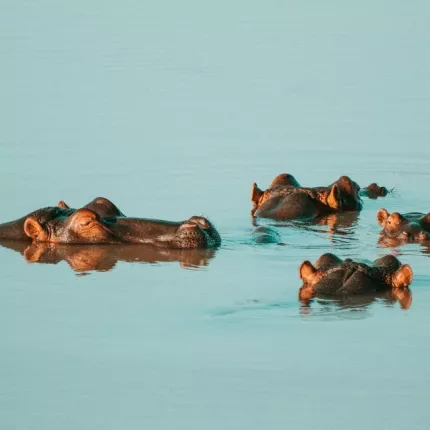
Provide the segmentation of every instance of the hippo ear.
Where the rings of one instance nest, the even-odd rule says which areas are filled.
[[[251,216],[254,216],[254,214],[257,210],[259,206],[259,202],[264,193],[261,189],[259,189],[256,183],[253,183],[251,195],[251,200],[253,203],[253,207],[251,211]]]
[[[381,208],[377,213],[376,218],[378,222],[381,226],[384,226],[385,222],[390,215],[388,211],[384,208]]]
[[[411,267],[407,264],[403,264],[394,274],[392,280],[392,284],[393,288],[404,288],[409,286],[412,281],[413,277],[413,273]]]
[[[62,200],[60,200],[57,204],[57,206],[63,209],[70,209],[70,207]]]
[[[47,233],[43,228],[41,224],[34,218],[30,217],[25,220],[24,226],[24,230],[25,234],[33,240],[36,241],[47,241],[48,237]]]
[[[336,210],[340,208],[341,199],[340,190],[337,184],[333,184],[329,195],[327,199],[327,204],[328,202],[329,207]]]
[[[251,197],[251,201],[258,205],[259,200],[262,196],[264,193],[257,185],[256,183],[253,183],[252,188]]]
[[[310,261],[304,261],[301,265],[299,269],[299,274],[304,283],[308,284],[312,284],[314,283],[315,275],[317,271]]]
[[[420,224],[426,228],[429,228],[430,226],[430,211],[427,215],[423,216],[420,220]]]

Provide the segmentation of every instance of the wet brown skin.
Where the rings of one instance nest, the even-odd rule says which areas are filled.
[[[94,201],[79,210],[71,209],[63,202],[58,203],[63,207],[52,207],[37,210],[18,220],[0,225],[0,238],[12,240],[31,240],[37,242],[45,242],[75,244],[104,244],[127,243],[151,244],[159,247],[180,249],[201,248],[210,248],[220,244],[220,237],[216,229],[206,218],[194,216],[185,221],[177,222],[119,216],[100,216],[99,213],[110,215],[113,208],[118,213],[122,213],[113,205],[96,205],[95,209],[99,211],[98,213],[87,206],[94,205]]]
[[[25,216],[16,220],[0,224],[0,239],[27,241],[33,240],[26,233],[24,230],[24,226],[28,218],[32,218],[36,220],[41,224],[44,225],[59,217],[66,217],[76,211],[73,209],[63,209],[59,207],[45,207],[32,212]]]
[[[378,184],[374,183],[373,183],[368,186],[364,188],[360,189],[360,195],[363,196],[367,197],[370,199],[376,199],[381,197],[385,197],[391,192],[387,188],[383,186],[379,186]]]
[[[335,182],[329,186],[321,187],[302,187],[292,175],[288,174],[283,174],[277,176],[272,182],[271,186],[266,191],[262,191],[254,182],[250,199],[253,203],[253,208],[250,214],[255,217],[270,218],[278,220],[301,220],[310,219],[334,213],[350,211],[360,211],[362,208],[362,202],[359,194],[360,188],[356,183],[346,176],[342,176]]]
[[[377,214],[377,221],[383,228],[381,235],[387,238],[396,240],[399,244],[413,242],[422,242],[430,240],[430,213],[426,214],[420,213],[409,213],[401,214],[397,212],[390,213],[385,209],[380,209]]]
[[[387,255],[374,261],[370,264],[356,262],[350,259],[343,260],[331,253],[324,254],[313,264],[308,261],[303,262],[299,269],[299,274],[303,284],[299,291],[299,300],[309,300],[313,297],[332,298],[381,292],[392,290],[395,295],[399,297],[408,295],[401,293],[412,283],[413,275],[411,267],[406,264],[402,264],[395,256]]]
[[[108,271],[113,269],[118,261],[125,262],[153,263],[178,261],[182,268],[187,268],[207,266],[215,254],[216,249],[169,249],[150,246],[130,244],[104,245],[72,245],[37,242],[31,243],[20,241],[0,240],[0,245],[20,253],[28,263],[55,264],[65,261],[75,272],[102,271]]]
[[[115,204],[109,200],[103,197],[97,197],[83,207],[91,210],[97,213],[101,217],[113,217],[117,216],[126,217]],[[68,204],[61,200],[57,205],[59,207],[65,209],[70,209]]]

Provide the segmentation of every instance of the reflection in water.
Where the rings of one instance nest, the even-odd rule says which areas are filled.
[[[393,307],[397,302],[403,310],[410,308],[412,301],[412,294],[410,288],[402,288],[382,292],[378,292],[356,295],[350,295],[342,297],[337,296],[317,295],[308,300],[299,300],[300,304],[299,312],[300,316],[311,316],[328,318],[357,319],[364,319],[371,315],[369,311],[373,304],[380,303],[388,307]],[[214,317],[237,317],[250,314],[263,318],[268,311],[270,314],[277,313],[283,318],[288,317],[297,317],[296,306],[292,301],[287,301],[267,302],[256,299],[252,299],[238,305],[215,310],[212,315]]]
[[[327,226],[327,232],[334,235],[335,234],[347,236],[351,236],[354,234],[358,219],[359,215],[359,212],[347,212],[343,213],[335,214],[330,214],[326,216],[308,221],[302,223],[307,230],[322,231],[314,228],[316,226]]]
[[[288,227],[294,230],[299,230],[314,233],[328,235],[329,239],[334,242],[343,242],[356,240],[355,235],[359,217],[359,212],[345,212],[343,213],[334,213],[322,217],[304,221],[276,221],[259,218],[251,218],[252,225],[258,228],[259,226],[284,227]]]
[[[311,299],[301,300],[300,314],[304,315],[308,315],[312,314],[312,303],[317,303],[320,307],[316,314],[321,314],[332,313],[338,310],[363,311],[367,310],[373,302],[382,302],[387,306],[392,307],[397,301],[402,309],[409,309],[412,303],[412,291],[408,288],[396,288],[387,291],[353,295],[333,296],[322,294],[317,294]]]
[[[396,248],[405,245],[416,245],[417,249],[423,254],[430,255],[430,241],[428,240],[413,244],[406,239],[396,238],[398,237],[393,237],[387,236],[382,231],[378,240],[378,246],[382,248]]]
[[[65,260],[75,272],[99,271],[108,271],[113,269],[118,261],[127,262],[153,263],[178,261],[182,268],[194,268],[208,265],[210,260],[215,256],[216,249],[206,249],[178,250],[164,249],[142,245],[127,244],[121,245],[61,245],[49,243],[34,243],[0,240],[0,246],[19,252],[30,263],[56,264]]]
[[[262,224],[267,225],[281,227],[292,227],[297,229],[312,230],[319,232],[324,231],[314,228],[317,226],[327,226],[329,233],[347,234],[352,234],[356,226],[359,215],[359,212],[346,212],[342,213],[335,213],[326,215],[326,216],[309,220],[299,221],[295,220],[289,221],[277,221],[260,218],[251,218],[252,225],[256,227]]]

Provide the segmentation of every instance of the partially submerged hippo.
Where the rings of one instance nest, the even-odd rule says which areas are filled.
[[[363,294],[393,289],[400,289],[407,288],[413,280],[413,273],[411,268],[408,264],[403,264],[395,257],[391,255],[387,255],[376,260],[372,264],[367,264],[356,262],[351,259],[347,259],[343,260],[331,253],[324,254],[313,264],[308,261],[303,262],[299,269],[300,278],[302,279],[304,285],[300,288],[299,295],[300,300],[308,300],[314,296],[321,297],[334,297],[339,296]]]
[[[208,265],[210,261],[215,255],[216,249],[169,249],[157,247],[131,244],[101,245],[70,245],[41,242],[30,243],[21,241],[0,240],[0,245],[20,253],[28,263],[57,264],[63,261],[67,262],[72,269],[77,272],[98,271],[108,271],[114,268],[117,262],[129,262],[152,263],[176,261],[184,268],[189,268]]]
[[[176,222],[139,218],[125,217],[114,204],[106,199],[102,199],[104,204],[99,204],[102,198],[98,198],[78,210],[69,208],[64,202],[60,202],[60,206],[43,208],[35,211],[17,220],[0,225],[0,238],[12,240],[31,240],[39,242],[47,242],[71,244],[99,244],[124,243],[149,244],[167,248],[207,248],[214,247],[220,244],[220,237],[217,231],[210,221],[203,217],[194,216],[185,221]]]
[[[416,212],[401,214],[397,212],[390,213],[385,209],[380,209],[377,214],[377,221],[383,228],[382,235],[388,237],[386,238],[394,239],[400,243],[409,242],[418,242],[425,241],[430,239],[430,213],[426,214]]]
[[[347,176],[342,176],[335,182],[329,186],[323,187],[302,187],[292,175],[287,174],[283,174],[276,177],[269,188],[265,192],[258,188],[257,184],[253,184],[251,199],[253,203],[253,208],[251,214],[256,217],[269,218],[280,220],[304,220],[326,215],[332,213],[348,211],[360,211],[362,208],[362,202],[359,193],[360,188],[357,183],[353,181]]]
[[[251,216],[281,220],[305,220],[333,213],[352,211],[360,211],[362,207],[361,196],[373,198],[386,196],[389,192],[386,187],[380,187],[375,182],[362,189],[359,185],[347,176],[342,176],[331,185],[323,187],[303,187],[293,175],[284,173],[276,176],[268,189],[263,191],[254,183],[252,188],[251,199],[253,205]]]
[[[281,238],[278,232],[272,228],[265,226],[257,226],[252,232],[252,237],[255,243],[262,244],[276,243],[280,245],[285,245],[281,242]]]
[[[376,199],[380,197],[386,197],[389,193],[393,191],[394,190],[389,190],[385,187],[384,186],[380,186],[376,183],[371,183],[371,184],[364,188],[360,189],[360,195],[363,196],[367,197],[371,199]]]

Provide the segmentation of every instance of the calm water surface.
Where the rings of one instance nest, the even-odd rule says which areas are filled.
[[[430,124],[430,54],[429,7],[426,1],[388,5],[384,2],[243,2],[161,2],[3,1],[0,5],[0,177],[1,223],[62,199],[77,207],[100,195],[110,198],[128,215],[180,220],[199,213],[210,217],[223,235],[223,246],[214,252],[173,255],[80,248],[73,251],[59,250],[53,259],[39,259],[47,264],[27,263],[19,246],[12,250],[0,246],[0,428],[9,429],[275,429],[427,429],[430,425],[430,247],[413,244],[393,249],[378,247],[377,209],[429,212]],[[250,194],[252,181],[265,188],[277,173],[291,172],[305,185],[326,185],[346,173],[363,186],[375,181],[397,191],[383,200],[367,200],[360,215],[330,221],[328,225],[276,226],[286,246],[253,243]],[[316,302],[308,309],[298,304],[298,267],[304,259],[314,260],[327,250],[349,258],[373,259],[390,251],[414,268],[412,307],[405,311],[397,304],[373,298],[347,306]]]

